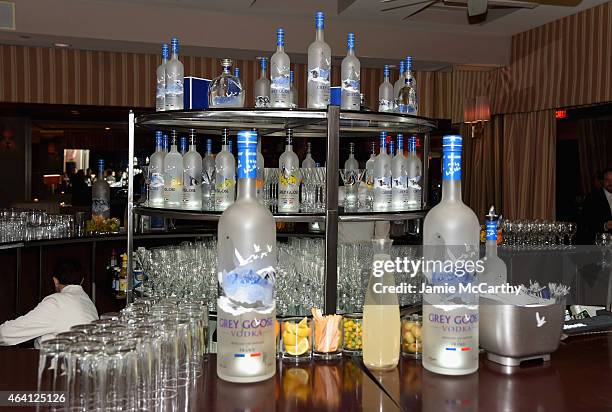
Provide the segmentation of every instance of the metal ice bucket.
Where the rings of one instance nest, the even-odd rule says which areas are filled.
[[[479,335],[480,345],[486,352],[489,360],[508,366],[518,366],[522,361],[541,358],[545,361],[550,360],[550,353],[554,352],[559,346],[564,322],[564,302],[543,306],[519,306],[503,304],[486,298],[480,298],[480,318]]]

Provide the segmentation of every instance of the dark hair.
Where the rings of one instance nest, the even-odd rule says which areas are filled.
[[[605,169],[604,170],[602,174],[602,178],[604,178],[606,174],[611,173],[612,173],[612,167],[609,167]]]
[[[53,276],[57,278],[60,284],[65,285],[80,285],[83,279],[83,273],[82,268],[79,262],[73,259],[64,259],[56,265],[54,269]]]

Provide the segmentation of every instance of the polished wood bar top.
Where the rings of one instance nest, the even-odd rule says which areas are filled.
[[[199,411],[316,411],[362,411],[367,412],[396,411],[416,411],[439,412],[449,411],[514,412],[612,411],[612,332],[567,338],[553,355],[550,362],[529,364],[514,369],[490,362],[482,355],[478,372],[467,376],[455,377],[434,374],[422,368],[420,361],[406,358],[401,359],[398,368],[393,371],[373,374],[365,370],[360,358],[347,358],[334,362],[313,362],[305,364],[290,364],[279,362],[275,377],[266,381],[253,384],[236,384],[223,381],[216,376],[216,355],[210,355],[202,375],[196,384],[190,410]],[[38,350],[0,347],[0,391],[36,390]],[[23,412],[29,408],[18,408]]]

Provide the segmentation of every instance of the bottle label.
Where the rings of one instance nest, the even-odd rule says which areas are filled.
[[[246,145],[239,143],[237,148],[239,149],[238,154],[237,175],[238,179],[248,178],[251,179],[257,179],[257,159],[256,144]]]
[[[330,70],[317,67],[310,70],[308,74],[308,82],[314,90],[315,94],[315,100],[320,103],[324,105],[329,104],[330,100],[330,82],[329,78]]]
[[[270,107],[270,97],[266,96],[256,96],[255,99],[255,107],[258,108],[266,108]]]
[[[387,99],[383,99],[379,100],[379,112],[388,112],[392,111],[394,106],[392,101]]]
[[[270,92],[271,100],[272,104],[277,106],[281,105],[284,106],[289,107],[290,103],[290,78],[288,74],[286,75],[282,75],[276,76],[271,78],[271,85]]]
[[[399,103],[398,108],[398,110],[400,113],[411,114],[415,115],[416,114],[416,110],[415,106],[411,104]]]
[[[299,208],[299,177],[295,170],[288,170],[283,167],[279,175],[278,207],[279,211],[297,211]]]
[[[238,98],[237,96],[231,95],[229,96],[214,96],[213,99],[213,106],[217,107],[228,106],[228,107],[237,105],[239,103]]]
[[[163,75],[162,77],[158,77],[157,81],[156,98],[156,111],[164,111],[165,109],[165,97],[166,89],[165,78]]]
[[[176,203],[180,203],[182,195],[182,179],[178,176],[169,176],[165,181],[165,185],[163,190],[164,192],[164,200],[167,202]]]
[[[183,77],[178,73],[166,73],[166,91],[165,98],[166,102],[165,105],[166,109],[176,110],[183,108]]]
[[[151,191],[161,191],[164,185],[164,179],[163,174],[162,174],[158,172],[155,172],[151,174],[150,187]]]
[[[92,215],[97,216],[101,216],[106,218],[110,217],[110,204],[108,199],[102,198],[92,198]]]
[[[349,108],[355,110],[359,110],[361,105],[360,84],[360,79],[345,79],[342,83],[342,96],[342,106],[345,108]]]
[[[405,206],[408,202],[409,198],[408,181],[407,176],[403,175],[393,179],[392,196],[392,203],[397,206]]]
[[[497,240],[497,221],[493,220],[490,220],[486,222],[486,240]]]
[[[443,180],[461,180],[461,152],[443,152]]]
[[[382,177],[376,177],[374,180],[374,209],[382,209],[386,208],[391,204],[392,200],[392,180],[390,175]]]
[[[224,210],[235,201],[235,180],[232,178],[225,178],[221,176],[217,176],[217,181],[215,187],[215,204],[216,210]]]
[[[183,201],[186,203],[199,203],[201,198],[200,192],[201,188],[199,180],[195,177],[186,172],[184,174]]]

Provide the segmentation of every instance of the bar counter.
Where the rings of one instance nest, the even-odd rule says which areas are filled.
[[[365,411],[424,411],[431,412],[454,411],[482,411],[595,412],[612,411],[612,330],[605,333],[577,336],[566,339],[552,356],[551,362],[526,365],[519,368],[506,368],[488,361],[483,354],[478,372],[467,376],[457,377],[437,375],[424,370],[419,361],[404,358],[397,369],[390,372],[371,374],[363,368],[360,358],[345,358],[334,363],[314,362],[298,366],[279,363],[275,378],[255,384],[234,384],[217,379],[215,355],[210,355],[197,385],[191,411]],[[35,349],[0,348],[0,391],[36,390],[38,353]],[[23,412],[29,408],[17,408]]]

